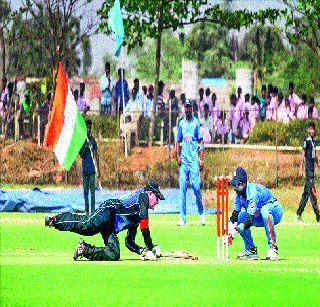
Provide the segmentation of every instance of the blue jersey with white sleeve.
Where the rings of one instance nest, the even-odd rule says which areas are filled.
[[[200,123],[198,119],[192,116],[191,120],[189,122],[185,117],[179,122],[177,134],[177,142],[182,143],[182,148],[181,155],[182,163],[193,163],[198,162],[198,144],[201,139],[203,139],[202,133],[200,130]]]
[[[241,195],[236,195],[234,203],[234,210],[239,211],[243,208],[251,215],[253,215],[257,212],[260,212],[261,208],[266,205],[277,200],[273,195],[269,189],[259,184],[252,183],[248,182],[246,189],[246,199]]]

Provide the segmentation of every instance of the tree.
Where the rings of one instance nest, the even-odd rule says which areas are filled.
[[[84,37],[82,41],[82,49],[83,55],[82,59],[83,71],[84,76],[87,76],[91,67],[92,63],[92,53],[91,42],[89,37]]]
[[[320,58],[314,54],[312,50],[303,46],[299,46],[291,52],[287,50],[280,52],[274,54],[274,60],[278,67],[271,73],[266,73],[265,78],[269,82],[276,85],[286,94],[288,90],[288,84],[290,81],[294,81],[298,94],[314,95],[318,95],[320,91]]]
[[[210,77],[213,75],[217,77],[225,76],[229,67],[234,59],[233,56],[232,41],[228,35],[228,30],[226,27],[222,27],[218,25],[214,25],[207,22],[203,22],[194,26],[186,39],[185,56],[188,58],[197,62],[199,66],[199,74],[204,77]]]
[[[20,17],[15,19],[10,30],[7,34],[8,55],[7,55],[10,65],[7,72],[11,75],[25,75],[33,77],[45,77],[51,75],[57,64],[55,61],[54,55],[56,51],[54,45],[48,38],[48,28],[40,27],[39,23],[43,24],[49,21],[43,11],[39,11],[36,18],[31,17],[27,18]],[[70,48],[63,59],[69,74],[77,73],[81,63],[79,55],[79,49],[75,48],[71,48],[72,43],[74,42],[79,33],[79,23],[75,20],[71,31],[64,37],[64,45]]]
[[[191,0],[187,1],[183,0],[160,0],[156,1],[152,0],[122,0],[122,5],[126,38],[125,41],[129,48],[129,52],[134,46],[142,46],[147,38],[152,38],[156,40],[156,64],[155,87],[155,93],[157,93],[158,83],[160,75],[161,42],[163,31],[167,30],[171,30],[175,31],[187,24],[194,24],[203,21],[208,21],[217,24],[223,25],[229,28],[233,28],[240,29],[241,26],[247,26],[251,24],[256,20],[264,20],[267,18],[273,21],[279,16],[280,11],[268,9],[264,11],[254,12],[250,12],[246,10],[236,11],[230,11],[222,8],[218,5],[209,5],[209,0]],[[110,30],[108,27],[108,21],[109,13],[115,1],[105,0],[99,13],[101,20],[99,30],[110,35]],[[153,143],[154,127],[154,116],[157,98],[155,94],[149,134],[149,145]]]
[[[245,35],[240,45],[240,60],[251,63],[249,64],[253,69],[257,69],[259,78],[263,78],[266,73],[271,74],[278,67],[278,63],[274,59],[275,55],[286,50],[284,43],[284,39],[279,28],[272,26],[265,27],[267,26],[256,25],[249,30]]]
[[[181,80],[182,69],[181,64],[183,56],[183,48],[181,41],[171,32],[164,32],[161,46],[162,54],[161,59],[161,63],[160,80],[170,80],[176,82]],[[149,82],[153,82],[156,70],[154,59],[156,50],[156,45],[154,40],[149,39],[145,44],[145,45],[142,51],[141,48],[137,47],[133,50],[133,58],[137,59],[135,64],[136,74],[138,78],[147,80]]]
[[[13,21],[21,15],[24,11],[23,7],[16,11],[12,11],[11,7],[11,3],[6,0],[0,0],[0,64],[1,62],[0,69],[0,79],[1,79],[6,76],[7,69],[6,68],[6,61],[7,63],[6,54],[6,39],[5,41],[6,32],[9,31],[10,26],[11,26]]]
[[[22,1],[28,13],[31,17],[32,23],[35,31],[31,33],[26,33],[27,37],[36,41],[40,46],[47,42],[44,46],[50,45],[50,49],[47,49],[50,59],[47,65],[54,71],[59,60],[63,61],[68,73],[74,72],[74,67],[80,67],[80,61],[78,57],[70,56],[81,44],[84,38],[91,36],[95,30],[97,23],[94,12],[89,6],[92,0],[24,0]],[[86,24],[81,23],[84,18],[86,18]]]
[[[298,45],[303,44],[309,47],[315,55],[320,56],[320,2],[317,0],[281,0],[286,6],[288,10],[284,13],[286,24],[286,35],[290,43],[294,45]]]

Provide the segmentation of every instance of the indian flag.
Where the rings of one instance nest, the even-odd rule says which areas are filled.
[[[59,62],[53,104],[49,122],[47,128],[44,142],[48,147],[52,148],[57,157],[59,164],[67,170],[69,170],[79,154],[79,152],[87,137],[86,125],[83,117],[77,107],[76,102],[70,88],[69,83],[61,62]]]

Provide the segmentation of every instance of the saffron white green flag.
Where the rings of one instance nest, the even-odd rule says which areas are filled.
[[[49,122],[47,128],[44,142],[48,147],[52,148],[57,157],[59,164],[67,170],[69,170],[76,159],[82,146],[87,138],[87,133],[85,121],[82,115],[79,111],[75,100],[70,88],[69,83],[61,62],[59,62],[56,81],[56,85],[53,104]]]

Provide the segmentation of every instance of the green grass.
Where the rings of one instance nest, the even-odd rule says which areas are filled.
[[[241,237],[236,237],[230,249],[230,260],[226,263],[220,263],[215,261],[215,216],[208,216],[209,225],[199,226],[198,216],[190,216],[191,225],[179,229],[175,224],[178,219],[177,215],[151,215],[150,227],[153,239],[164,251],[185,250],[199,256],[199,261],[161,260],[154,262],[141,262],[139,257],[126,249],[124,245],[124,233],[119,236],[121,244],[121,262],[108,262],[72,261],[72,255],[79,238],[76,234],[58,231],[44,227],[43,214],[4,213],[0,214],[1,254],[0,260],[1,270],[1,306],[75,306],[79,305],[102,306],[106,305],[195,306],[231,305],[262,306],[319,306],[320,259],[319,254],[320,239],[319,232],[320,226],[314,223],[314,217],[309,208],[304,217],[308,223],[302,224],[295,224],[293,211],[287,207],[283,222],[276,227],[280,254],[280,261],[270,262],[263,260],[267,250],[265,234],[263,228],[253,228],[253,234],[261,260],[257,261],[235,261],[236,254],[243,248]],[[101,245],[103,240],[98,236],[85,238],[90,243]],[[138,243],[142,244],[141,234],[137,234]]]

